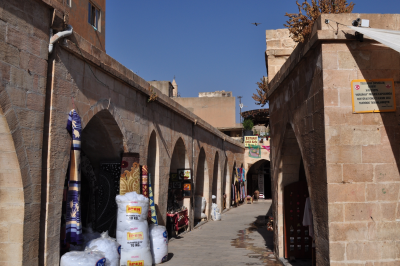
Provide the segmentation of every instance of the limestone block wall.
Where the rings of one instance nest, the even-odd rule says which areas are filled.
[[[44,103],[47,71],[48,37],[50,22],[50,11],[43,3],[35,1],[23,1],[5,0],[0,2],[0,144],[0,265],[38,265],[39,230],[41,192],[41,164],[44,111]]]
[[[400,235],[400,211],[399,207],[400,177],[398,166],[399,160],[399,110],[392,113],[376,113],[352,114],[351,87],[351,81],[357,79],[370,79],[391,78],[395,79],[397,107],[399,106],[400,80],[400,57],[399,53],[378,43],[370,41],[359,42],[354,41],[349,43],[322,43],[323,83],[326,138],[326,153],[329,211],[329,225],[330,253],[331,265],[346,265],[357,262],[361,265],[375,265],[380,262],[389,265],[396,265],[400,263],[400,259],[398,251]]]
[[[280,29],[276,30],[266,30],[266,64],[269,83],[273,79],[275,75],[280,69],[283,64],[284,64],[291,54],[296,46],[296,43],[290,38],[288,29]]]
[[[317,265],[329,265],[329,249],[328,208],[326,180],[324,115],[322,79],[322,49],[315,49],[288,73],[283,82],[276,85],[270,96],[271,157],[273,216],[276,221],[274,225],[275,240],[275,252],[280,257],[285,257],[284,238],[284,221],[283,188],[288,184],[299,181],[301,160],[303,160],[314,219]]]

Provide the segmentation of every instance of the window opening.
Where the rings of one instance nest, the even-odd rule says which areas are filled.
[[[95,30],[99,30],[100,10],[96,7],[96,6],[89,2],[88,11],[88,23],[92,25],[93,26]]]

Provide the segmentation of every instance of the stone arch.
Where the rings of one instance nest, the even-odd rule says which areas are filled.
[[[209,199],[209,172],[206,155],[204,148],[202,147],[200,150],[198,158],[198,162],[197,167],[195,185],[194,190],[195,188],[195,209],[194,211],[196,212],[195,217],[200,215],[201,217],[201,202],[196,202],[202,199],[200,198],[203,197],[207,200],[206,207],[210,204]]]
[[[232,205],[232,202],[235,201],[234,197],[234,193],[231,192],[233,192],[232,187],[232,183],[233,185],[235,184],[235,180],[236,166],[237,164],[235,159],[233,165],[231,168],[232,170],[230,178],[231,184],[229,195],[230,195],[229,200],[230,198],[230,205]]]
[[[123,139],[123,134],[114,117],[108,109],[98,110],[82,130],[81,163],[81,190],[86,192],[81,194],[81,199],[82,221],[83,227],[87,227],[91,225],[93,230],[100,232],[108,230],[111,236],[115,237],[116,219],[116,215],[112,209],[116,207],[115,202],[115,197],[119,191],[119,183],[121,156],[124,150]]]
[[[128,153],[133,144],[132,132],[127,131],[120,113],[117,106],[109,99],[101,99],[91,106],[87,112],[81,116],[82,120],[82,130],[84,130],[86,126],[91,120],[94,117],[101,112],[107,111],[113,118],[122,134],[123,138],[123,146],[125,151]]]
[[[25,148],[22,143],[18,150],[15,145],[17,136],[13,136],[7,121],[7,116],[15,112],[11,109],[3,113],[3,106],[0,110],[0,138],[1,142],[0,151],[0,229],[1,233],[0,237],[0,249],[2,252],[0,258],[0,264],[12,264],[19,265],[23,264],[24,258],[23,250],[29,247],[29,241],[35,240],[24,237],[24,232],[27,232],[30,223],[39,222],[25,219],[25,212],[28,212],[32,203],[32,199],[25,198],[25,196],[35,192],[32,190],[37,187],[27,183],[29,180],[23,181],[22,177],[21,166],[29,167],[30,166],[21,164],[22,157],[25,157]],[[36,239],[36,232],[31,232],[31,235]],[[33,228],[39,228],[35,224]]]
[[[160,154],[157,136],[157,135],[154,129],[150,135],[148,143],[147,161],[148,171],[150,175],[152,190],[153,190],[154,200],[156,206],[157,214],[159,213],[159,207],[158,205],[159,201],[159,197],[158,197],[160,189],[160,176],[159,171],[160,173],[159,158]]]
[[[275,163],[274,168],[278,170],[274,178],[273,185],[273,200],[277,201],[274,219],[276,216],[275,229],[275,236],[278,241],[278,251],[280,256],[284,258],[285,251],[284,242],[285,244],[284,236],[285,238],[284,225],[284,188],[288,185],[300,181],[307,181],[308,185],[308,175],[305,170],[304,167],[302,152],[299,141],[296,136],[295,132],[290,124],[287,124],[283,138],[280,147],[280,157]],[[311,196],[310,190],[308,186],[309,195]]]
[[[255,190],[258,188],[260,192],[264,190],[264,198],[267,199],[271,199],[272,197],[271,181],[270,170],[269,172],[270,166],[270,161],[265,159],[261,159],[252,164],[251,166],[248,170],[246,174],[247,186],[247,194],[249,195],[253,195]],[[253,179],[253,175],[264,174],[264,186],[261,190],[258,186],[258,177],[255,179]]]
[[[220,158],[218,150],[215,154],[214,161],[213,169],[212,184],[212,191],[211,195],[215,195],[216,197],[216,202],[218,206],[218,207],[221,211],[221,173]]]

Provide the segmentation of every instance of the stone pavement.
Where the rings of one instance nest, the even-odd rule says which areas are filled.
[[[265,215],[271,207],[271,200],[264,200],[250,204],[246,204],[228,211],[222,214],[221,221],[210,221],[196,229],[183,235],[181,238],[175,239],[169,243],[169,261],[163,264],[166,266],[170,265],[177,266],[192,266],[203,265],[214,266],[257,265],[268,265],[275,266],[282,265],[275,257],[272,252],[273,244],[273,233],[266,230],[265,222]]]

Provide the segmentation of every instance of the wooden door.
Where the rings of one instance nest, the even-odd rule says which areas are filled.
[[[293,258],[300,259],[311,258],[312,254],[312,240],[309,234],[309,227],[302,225],[304,213],[304,210],[306,199],[309,195],[306,182],[298,182],[287,185],[284,189],[284,228],[285,250],[285,258]]]

